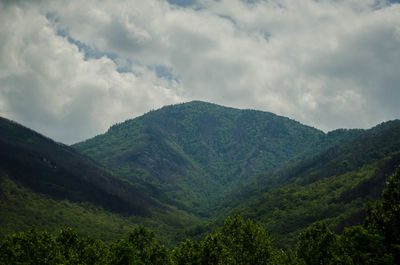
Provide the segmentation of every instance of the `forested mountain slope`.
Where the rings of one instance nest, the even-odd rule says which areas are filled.
[[[111,233],[125,232],[138,223],[147,224],[152,220],[159,220],[158,225],[171,225],[170,229],[174,229],[174,224],[168,224],[169,215],[177,216],[174,221],[177,225],[186,218],[192,218],[183,213],[178,212],[172,207],[151,198],[132,185],[97,165],[94,161],[80,154],[68,146],[58,143],[14,122],[0,117],[0,224],[2,231],[1,235],[8,232],[18,231],[34,224],[40,227],[52,230],[58,230],[62,224],[70,226],[76,224],[79,232],[87,233],[92,232],[100,233],[102,238],[116,238]],[[132,217],[130,221],[127,217]]]
[[[276,171],[259,175],[253,182],[233,192],[218,209],[229,214],[233,212],[258,221],[277,238],[277,243],[283,246],[293,246],[297,239],[299,232],[315,221],[324,220],[339,233],[344,227],[362,222],[365,216],[366,202],[378,199],[385,185],[387,179],[400,165],[400,121],[396,120],[381,124],[367,131],[354,140],[332,148],[327,151],[293,165],[282,168]]]
[[[82,234],[92,233],[103,239],[114,239],[139,224],[143,224],[157,231],[163,241],[173,245],[186,238],[198,238],[214,229],[210,221],[236,213],[252,218],[264,226],[276,239],[278,246],[290,247],[295,244],[299,231],[318,219],[326,220],[330,227],[339,231],[345,226],[359,222],[365,215],[365,202],[377,199],[384,186],[386,177],[400,162],[400,121],[387,122],[368,130],[353,130],[341,129],[326,133],[289,119],[266,112],[234,109],[203,102],[195,101],[190,103],[168,106],[112,127],[104,134],[70,147],[53,141],[12,121],[0,118],[0,222],[3,234],[21,230],[33,224],[56,233],[60,227],[73,225]]]
[[[148,194],[158,199],[178,206],[183,209],[205,215],[209,214],[209,207],[225,194],[256,175],[278,167],[290,161],[294,161],[319,152],[340,142],[352,139],[363,132],[362,130],[340,130],[332,134],[328,134],[290,119],[266,112],[251,110],[240,110],[197,101],[168,106],[112,127],[104,134],[74,145],[76,149],[104,165],[139,187]]]
[[[223,224],[213,233],[209,234],[199,241],[186,240],[176,247],[172,251],[161,245],[154,239],[154,234],[143,227],[133,229],[128,235],[113,242],[104,242],[91,236],[81,237],[72,229],[68,228],[64,229],[56,236],[46,231],[40,232],[34,229],[24,233],[17,233],[9,235],[0,241],[0,264],[150,264],[154,265],[197,264],[223,264],[227,265],[248,264],[318,265],[323,264],[358,264],[366,265],[385,264],[389,265],[400,264],[400,254],[399,249],[400,237],[400,211],[398,205],[400,205],[400,170],[389,178],[387,186],[382,194],[382,198],[369,207],[367,216],[363,226],[353,226],[345,228],[342,234],[337,234],[331,231],[325,223],[320,221],[316,222],[301,232],[296,248],[285,251],[273,245],[273,239],[266,230],[257,223],[253,223],[250,219],[246,220],[237,215],[226,218]]]

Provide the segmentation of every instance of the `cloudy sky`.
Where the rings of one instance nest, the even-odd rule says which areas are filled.
[[[386,120],[400,118],[400,4],[395,1],[361,0],[187,0],[88,0],[48,1],[0,0],[0,115],[17,121],[59,141],[70,144],[105,132],[110,125],[141,115],[150,110],[166,105],[194,100],[202,100],[233,107],[259,109],[286,116],[326,131],[338,128],[367,128]]]

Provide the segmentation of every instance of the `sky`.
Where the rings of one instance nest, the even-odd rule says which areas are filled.
[[[60,142],[71,144],[103,133],[112,125],[167,105],[196,100],[201,100],[231,107],[269,111],[326,131],[341,128],[368,128],[387,120],[400,118],[400,1],[370,0],[156,0],[58,0],[0,0],[0,116],[14,120]]]

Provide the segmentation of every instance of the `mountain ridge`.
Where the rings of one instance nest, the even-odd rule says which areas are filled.
[[[303,227],[313,220],[326,219],[333,230],[363,219],[364,203],[369,200],[374,200],[384,186],[384,178],[400,159],[399,120],[386,122],[367,130],[357,129],[340,129],[326,133],[287,118],[263,111],[234,109],[203,102],[197,101],[165,107],[113,126],[106,133],[87,140],[82,145],[66,146],[7,119],[0,119],[0,214],[7,231],[42,222],[54,232],[58,221],[62,224],[81,221],[86,228],[76,224],[79,232],[93,230],[103,238],[112,238],[113,230],[120,234],[141,223],[158,231],[170,246],[188,237],[200,239],[204,232],[213,231],[213,222],[218,222],[228,215],[237,213],[254,219],[267,228],[277,239],[278,244],[284,247],[293,246],[299,231],[292,227]],[[50,209],[59,209],[60,214],[53,216]],[[93,228],[87,228],[90,222],[96,223]],[[299,220],[286,223],[285,218]],[[298,202],[294,207],[290,201]]]
[[[170,205],[150,197],[112,172],[70,147],[55,141],[17,123],[4,118],[0,118],[0,224],[5,228],[0,236],[4,236],[4,231],[15,231],[12,227],[21,229],[37,224],[53,231],[57,231],[58,223],[76,227],[81,232],[93,231],[97,234],[103,234],[102,238],[116,238],[111,235],[115,232],[129,232],[135,225],[142,224],[153,225],[155,219],[158,225],[173,231],[190,220],[193,222],[196,218],[186,213],[180,212]],[[93,223],[93,228],[89,226],[89,221]],[[179,217],[171,218],[174,214]]]
[[[165,200],[183,209],[193,209],[199,204],[207,205],[206,209],[222,195],[254,175],[279,167],[291,159],[300,159],[305,156],[333,145],[340,140],[333,140],[331,144],[322,142],[327,136],[321,131],[293,120],[267,112],[252,110],[241,110],[198,101],[163,107],[159,110],[151,111],[139,117],[112,126],[106,133],[74,145],[73,147],[132,182],[152,196]],[[345,131],[338,138],[354,137],[360,133],[349,133]],[[321,146],[312,147],[321,142]],[[183,200],[178,197],[183,196]]]
[[[400,120],[394,120],[379,124],[353,140],[333,147],[322,153],[301,161],[294,165],[260,175],[253,182],[233,192],[225,200],[218,210],[225,211],[225,215],[237,213],[258,221],[278,239],[277,243],[284,247],[293,246],[300,231],[315,221],[324,219],[336,232],[341,232],[345,226],[360,224],[366,215],[366,203],[379,199],[382,191],[385,187],[387,178],[400,166]]]
[[[107,200],[114,205],[112,197],[108,198],[105,195],[106,193],[113,197],[116,192],[112,189],[117,189],[119,194],[125,194],[122,183],[115,178],[111,173],[99,167],[95,162],[79,153],[75,150],[68,146],[57,142],[17,123],[0,117],[0,145],[1,169],[17,181],[38,192],[45,193],[57,199],[76,196],[76,200],[87,200],[99,192],[107,192],[102,196],[105,196],[103,206],[107,208]],[[123,208],[128,200],[135,201],[134,197],[130,197],[126,201],[118,199],[116,195],[115,200],[115,204],[120,206],[110,206],[112,211]],[[132,189],[127,193],[139,195],[135,199],[144,198],[140,191]],[[78,192],[84,182],[90,190]],[[148,199],[151,205],[155,206],[158,204]],[[135,207],[129,210],[129,205],[124,211],[134,211]],[[137,206],[138,213],[142,211],[139,203]],[[69,190],[73,190],[73,193],[67,194]],[[73,181],[79,182],[78,187]],[[103,181],[107,184],[102,185]]]

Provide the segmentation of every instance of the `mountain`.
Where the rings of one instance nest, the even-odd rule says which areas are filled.
[[[25,229],[33,224],[53,231],[59,230],[62,223],[66,226],[77,225],[78,231],[86,233],[91,231],[103,238],[116,238],[118,232],[126,232],[137,224],[150,223],[157,219],[164,219],[157,224],[170,226],[173,231],[174,222],[179,226],[179,222],[188,216],[184,213],[177,212],[174,208],[155,200],[142,192],[136,187],[123,180],[72,148],[43,136],[10,120],[0,118],[0,224],[2,228],[2,235],[7,232],[13,232]],[[170,215],[177,215],[183,218],[170,218]]]
[[[342,130],[332,134],[328,134],[285,117],[262,111],[234,109],[200,101],[194,101],[187,103],[169,106],[148,113],[142,116],[113,126],[104,134],[74,145],[76,149],[129,181],[151,196],[161,201],[165,201],[182,209],[205,216],[209,215],[212,205],[220,198],[257,174],[271,170],[283,165],[289,161],[295,161],[328,148],[340,142],[349,140],[362,133],[362,130]]]
[[[16,123],[0,118],[0,170],[17,182],[34,191],[48,195],[56,199],[68,199],[72,201],[86,201],[98,204],[113,212],[142,215],[147,215],[147,208],[162,206],[147,196],[146,196],[136,188],[125,183],[97,165],[88,158],[81,155],[73,149],[43,136]]]
[[[333,147],[326,151],[292,165],[270,172],[261,174],[251,182],[231,193],[220,206],[218,210],[226,215],[237,213],[257,221],[265,227],[277,240],[277,244],[283,247],[293,247],[297,240],[299,233],[315,221],[324,220],[337,232],[341,232],[344,227],[361,223],[366,215],[366,203],[377,200],[385,186],[387,178],[400,166],[400,120],[383,123],[367,131],[353,140]]]
[[[71,226],[84,235],[90,234],[105,240],[121,238],[139,224],[147,226],[158,234],[161,242],[173,246],[188,237],[197,239],[213,230],[227,215],[238,214],[254,219],[273,235],[278,246],[291,247],[295,245],[299,232],[316,220],[325,220],[331,228],[339,232],[346,226],[361,222],[365,215],[365,203],[377,199],[385,184],[386,178],[400,163],[400,120],[386,122],[368,130],[341,129],[326,133],[290,119],[267,112],[235,109],[198,101],[168,106],[113,126],[106,133],[70,147],[52,140],[14,122],[0,118],[0,221],[1,228],[0,237],[13,232],[26,230],[32,224],[56,234],[62,227]]]

